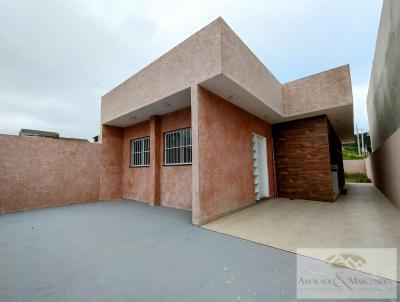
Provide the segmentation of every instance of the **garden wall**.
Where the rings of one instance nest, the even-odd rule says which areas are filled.
[[[99,200],[100,166],[100,151],[101,145],[92,143],[69,140],[5,135],[0,135],[0,213],[24,210]]]
[[[344,167],[344,171],[347,173],[366,173],[366,164],[364,159],[360,159],[358,160],[345,160],[343,161]]]

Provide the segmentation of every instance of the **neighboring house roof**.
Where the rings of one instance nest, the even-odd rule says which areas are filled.
[[[31,136],[49,138],[65,140],[78,141],[84,142],[88,142],[88,140],[86,139],[75,138],[61,137],[58,133],[54,132],[43,131],[39,130],[25,129],[21,129],[19,133],[20,136]]]
[[[20,136],[35,136],[42,137],[55,138],[59,138],[59,134],[55,132],[51,132],[38,130],[26,129],[21,129],[19,133]]]
[[[191,86],[199,85],[268,122],[277,123],[301,118],[326,114],[343,143],[353,141],[353,101],[349,65],[343,66],[282,85],[229,27],[222,18],[218,18],[112,90],[102,97],[101,122],[106,125],[125,127],[146,120],[152,115],[162,115],[189,106],[191,102]]]

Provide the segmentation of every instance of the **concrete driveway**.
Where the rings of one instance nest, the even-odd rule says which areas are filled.
[[[83,204],[0,215],[0,301],[130,301],[294,301],[296,296],[296,255],[290,253],[192,226],[190,212],[162,207],[152,207],[133,201],[118,201]],[[306,257],[305,261],[315,261]]]
[[[205,228],[240,238],[252,241],[295,253],[298,248],[397,248],[397,259],[400,259],[400,210],[371,184],[347,184],[348,194],[340,196],[334,203],[302,200],[291,200],[284,198],[275,198],[243,210],[210,223],[203,226]],[[392,277],[385,276],[385,267],[380,267],[377,272],[365,270],[366,272],[387,278],[396,279],[396,275]],[[305,253],[304,255],[318,259],[325,260],[326,256],[313,253]],[[400,281],[400,261],[397,261],[397,280]]]

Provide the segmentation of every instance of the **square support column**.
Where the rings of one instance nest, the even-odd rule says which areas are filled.
[[[199,98],[199,88],[197,84],[191,86],[191,112],[192,134],[192,223],[195,225],[201,225],[200,208],[200,199],[199,166],[199,118],[198,114]]]
[[[160,121],[160,116],[151,116],[150,119],[150,174],[151,180],[153,187],[150,203],[153,207],[154,206],[160,205],[160,178],[161,156],[160,152],[161,148],[161,144]]]
[[[123,129],[117,127],[102,125],[101,128],[101,157],[100,172],[99,195],[99,200],[109,200],[122,198],[122,185],[123,165],[122,167],[123,159]]]

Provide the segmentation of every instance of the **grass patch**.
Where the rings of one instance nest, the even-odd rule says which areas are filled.
[[[345,178],[346,182],[353,183],[371,183],[371,181],[367,176],[365,173],[351,173],[345,172]]]
[[[343,148],[342,150],[343,160],[363,159],[366,157],[358,154],[358,150],[357,149],[353,149]]]

